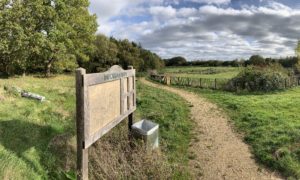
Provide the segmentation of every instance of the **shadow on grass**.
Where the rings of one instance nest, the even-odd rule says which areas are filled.
[[[51,139],[56,133],[54,129],[49,126],[43,126],[28,122],[19,120],[8,120],[6,121],[0,121],[0,143],[8,150],[14,153],[28,165],[36,172],[41,173],[41,167],[39,167],[37,163],[27,157],[24,152],[32,148],[36,150],[38,154],[41,158],[39,163],[43,166],[47,166],[46,162],[42,162],[45,158],[48,144]]]

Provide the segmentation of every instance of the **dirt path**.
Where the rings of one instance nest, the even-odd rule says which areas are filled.
[[[190,148],[190,152],[195,158],[189,162],[192,174],[196,179],[215,180],[219,179],[238,180],[243,180],[280,179],[276,175],[265,170],[256,164],[248,147],[233,131],[226,116],[216,105],[193,93],[178,89],[162,85],[155,84],[145,80],[146,79],[140,79],[143,83],[148,85],[175,93],[187,100],[191,105],[191,116],[195,123],[194,136]]]

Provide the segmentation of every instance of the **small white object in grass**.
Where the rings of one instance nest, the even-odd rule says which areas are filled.
[[[27,92],[23,91],[22,93],[21,91],[21,96],[24,97],[36,99],[42,102],[45,101],[45,97],[40,95],[29,92]]]

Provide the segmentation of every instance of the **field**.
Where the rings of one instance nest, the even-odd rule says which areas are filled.
[[[30,76],[5,79],[0,79],[0,179],[74,179],[76,150],[75,131],[75,99],[74,78],[70,75],[60,75],[48,79]],[[136,120],[144,118],[150,119],[160,124],[160,151],[156,151],[149,155],[143,150],[143,144],[139,141],[135,141],[131,145],[128,140],[127,122],[124,121],[93,145],[90,151],[90,179],[103,179],[107,178],[122,179],[130,178],[143,179],[147,178],[172,179],[186,179],[191,178],[188,165],[189,159],[194,158],[188,150],[193,137],[191,133],[193,124],[189,117],[190,105],[182,98],[172,93],[142,84],[138,80],[137,87],[137,104],[138,108],[135,114]],[[239,94],[216,90],[186,87],[180,86],[185,90],[194,92],[200,96],[208,99],[224,110],[230,118],[235,130],[241,134],[245,142],[251,146],[251,150],[258,162],[274,170],[278,170],[283,176],[300,179],[300,113],[299,109],[300,103],[300,87],[266,94]],[[163,71],[179,75],[185,74],[199,76],[205,75],[215,78],[225,73],[237,73],[241,70],[237,68],[216,68],[185,67],[181,68],[168,68]],[[12,91],[3,88],[14,86],[46,96],[47,101],[42,103],[18,96]],[[203,72],[217,72],[214,74],[193,74]]]
[[[75,130],[75,97],[74,80],[73,76],[65,75],[61,75],[48,79],[30,76],[23,78],[0,79],[0,179],[73,179],[74,177],[76,151]],[[187,150],[190,142],[191,136],[190,132],[192,125],[188,118],[189,111],[188,104],[181,98],[173,94],[147,86],[142,85],[138,83],[138,109],[136,113],[136,121],[142,118],[148,118],[160,124],[160,134],[161,150],[150,155],[143,151],[142,144],[138,141],[135,142],[133,147],[129,145],[127,134],[127,123],[123,122],[97,142],[90,150],[90,158],[91,162],[89,166],[91,179],[112,178],[126,178],[130,177],[138,179],[145,179],[146,177],[169,178],[189,178],[189,173],[187,167],[189,155]],[[15,95],[12,91],[8,91],[4,90],[4,86],[16,86],[26,90],[46,96],[47,101],[42,103]]]
[[[231,119],[236,130],[243,135],[245,142],[251,145],[253,153],[258,161],[263,164],[272,169],[278,170],[285,176],[299,179],[300,177],[300,124],[300,112],[298,107],[300,106],[300,88],[296,88],[280,92],[276,92],[271,94],[238,94],[221,91],[193,88],[183,88],[196,93],[203,97],[207,98],[224,109]]]
[[[242,69],[242,67],[199,67],[187,66],[185,67],[171,67],[163,69],[161,72],[164,73],[170,74],[177,77],[181,77],[198,78],[202,78],[213,79],[218,78],[229,79],[235,77]]]

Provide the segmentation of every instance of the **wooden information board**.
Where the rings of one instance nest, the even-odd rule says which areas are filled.
[[[131,66],[128,70],[124,70],[120,67],[116,65],[111,67],[108,71],[101,73],[86,74],[85,69],[80,68],[76,70],[76,112],[77,140],[77,159],[78,179],[88,179],[88,147],[92,145],[96,141],[123,120],[128,117],[129,121],[128,127],[130,128],[132,124],[133,113],[136,109],[136,94],[135,71]]]

